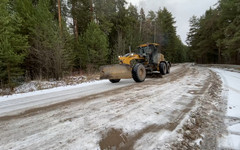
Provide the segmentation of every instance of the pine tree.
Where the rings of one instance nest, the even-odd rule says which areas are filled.
[[[91,22],[88,27],[86,31],[80,38],[80,45],[81,49],[79,52],[81,66],[82,68],[86,68],[88,66],[94,66],[95,70],[96,69],[101,65],[107,64],[106,63],[108,52],[108,42],[107,37],[103,31],[101,31],[99,25],[93,22]]]
[[[188,43],[192,52],[196,56],[195,59],[198,63],[240,63],[240,57],[239,44],[240,40],[239,31],[240,21],[239,23],[240,17],[240,12],[239,8],[240,2],[237,0],[220,0],[218,6],[214,9],[211,8],[205,12],[205,14],[199,18],[195,24],[193,18],[190,23],[191,27],[188,38]],[[196,22],[196,17],[195,20]]]
[[[125,26],[126,30],[126,37],[125,35],[126,41],[126,45],[129,47],[127,48],[133,50],[139,45],[140,45],[141,42],[139,30],[139,25],[140,23],[138,19],[139,19],[139,15],[137,11],[137,8],[131,4],[130,4],[127,10],[128,11],[127,14],[128,23],[126,27]],[[128,50],[126,51],[124,52],[126,53],[130,51]]]
[[[22,75],[22,71],[20,66],[23,62],[27,54],[28,43],[27,42],[27,38],[26,36],[22,36],[19,31],[22,24],[22,20],[14,13],[11,13],[9,9],[11,7],[8,1],[9,0],[2,0],[0,4],[0,73],[1,83],[5,84],[7,83],[9,88],[10,87],[14,87],[18,76]]]
[[[145,13],[143,8],[141,8],[140,11],[139,19],[140,21],[140,28],[139,32],[141,36],[141,40],[144,41],[143,37],[145,36],[144,33],[144,28],[143,27],[145,23],[146,18]]]
[[[40,78],[40,79],[44,78],[48,79],[49,78],[54,78],[58,79],[62,77],[66,68],[70,68],[69,63],[68,55],[70,55],[71,51],[66,52],[66,45],[68,34],[66,30],[66,25],[62,22],[62,34],[60,31],[58,23],[58,20],[54,20],[54,16],[50,9],[50,5],[49,1],[43,0],[39,0],[34,6],[31,0],[16,0],[15,7],[20,17],[27,21],[23,24],[22,32],[27,35],[30,45],[30,52],[25,62],[26,69],[28,74],[32,79],[36,78]]]
[[[160,43],[162,51],[165,55],[168,60],[172,62],[175,62],[176,56],[176,42],[177,38],[176,33],[176,27],[174,26],[175,22],[173,17],[171,13],[165,8],[164,7],[162,11],[161,8],[157,13],[157,26],[158,34],[156,38],[157,38],[157,42]]]
[[[118,61],[117,56],[125,54],[127,49],[128,49],[128,45],[126,45],[126,40],[129,22],[129,17],[127,17],[128,13],[128,12],[125,6],[126,2],[125,0],[118,0],[120,1],[116,1],[116,15],[112,18],[111,22],[113,23],[113,26],[109,35],[109,49],[110,47],[109,57],[110,63],[117,63]]]
[[[73,20],[73,27],[76,37],[82,34],[86,31],[87,28],[89,23],[90,23],[93,18],[92,16],[93,16],[91,8],[91,1],[89,0],[69,0],[69,5],[71,9],[71,12],[70,10]]]
[[[240,44],[239,46],[240,38],[240,31],[239,33],[240,26],[240,10],[239,8],[240,4],[239,0],[221,0],[220,3],[219,8],[221,16],[220,21],[221,27],[224,29],[222,33],[224,33],[225,38],[222,40],[222,44],[224,47],[222,51],[222,54],[227,62],[230,63],[235,63],[240,64],[240,48],[239,50]]]
[[[198,31],[200,27],[199,19],[195,16],[192,16],[189,21],[190,25],[190,29],[188,33],[186,42],[187,42],[189,49],[188,47],[189,51],[188,54],[191,55],[192,60],[193,59],[195,59],[196,62],[198,60],[196,60],[198,55],[197,53],[193,53],[198,49],[197,44],[198,40],[197,42],[198,38]],[[196,57],[193,58],[193,56],[194,56]]]
[[[95,11],[96,21],[99,25],[101,30],[105,32],[106,35],[109,35],[113,26],[112,20],[116,15],[117,10],[116,9],[116,1],[114,0],[94,0],[94,9]]]

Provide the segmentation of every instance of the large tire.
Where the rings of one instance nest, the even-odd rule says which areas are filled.
[[[134,81],[139,82],[143,82],[145,80],[146,76],[146,70],[144,66],[140,63],[138,63],[135,65],[134,66],[132,70],[132,76],[134,80]]]
[[[108,80],[112,83],[117,83],[122,79],[110,79]]]
[[[163,76],[164,75],[167,73],[167,68],[165,63],[163,62],[161,62],[159,66],[160,70],[160,72]]]
[[[167,74],[171,73],[170,72],[170,63],[167,63],[166,75]]]

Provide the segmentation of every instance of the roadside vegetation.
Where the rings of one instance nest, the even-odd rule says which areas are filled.
[[[205,12],[205,14],[198,19],[195,15],[190,20],[190,26],[191,26],[187,41],[192,55],[197,63],[216,63],[223,64],[221,63],[236,64],[240,64],[240,4],[240,0],[219,0],[219,3],[213,8],[211,8]]]
[[[239,48],[240,34],[240,13],[238,0],[220,0],[218,4],[206,11],[205,15],[198,18],[194,16],[190,19],[191,28],[187,40],[188,46],[183,44],[176,32],[174,16],[166,8],[162,7],[156,12],[152,11],[146,12],[141,8],[139,9],[123,0],[70,0],[64,1],[58,0],[1,0],[0,5],[0,88],[13,90],[15,86],[33,80],[59,80],[72,75],[90,73],[98,70],[100,65],[118,63],[118,56],[135,50],[142,43],[155,42],[160,44],[160,48],[166,59],[174,63],[178,63],[195,60],[198,63],[229,63],[240,64],[240,52]]]
[[[145,13],[142,8],[139,13],[137,8],[131,4],[127,4],[125,0],[95,0],[91,1],[87,0],[70,0],[66,1],[48,0],[1,0],[0,5],[0,82],[1,88],[12,88],[24,81],[39,80],[60,79],[73,74],[93,71],[98,69],[100,65],[118,63],[117,56],[128,53],[130,48],[134,51],[138,45],[143,43],[152,42],[160,43],[162,51],[168,59],[173,62],[181,62],[189,60],[187,56],[187,48],[176,34],[176,30],[174,18],[170,12],[165,8],[160,9],[156,12],[150,11]]]

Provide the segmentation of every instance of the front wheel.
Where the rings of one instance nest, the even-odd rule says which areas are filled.
[[[134,81],[139,82],[143,82],[145,80],[146,76],[146,70],[144,66],[140,63],[138,63],[134,65],[132,69],[132,76],[134,80]]]
[[[161,62],[159,66],[160,70],[160,73],[163,75],[165,75],[167,72],[166,64],[163,62]]]
[[[112,83],[117,83],[122,79],[110,79],[108,80]]]

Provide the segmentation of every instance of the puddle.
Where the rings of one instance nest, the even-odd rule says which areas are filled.
[[[127,142],[127,137],[123,134],[121,130],[114,129],[110,129],[110,131],[108,131],[107,135],[103,135],[103,138],[99,143],[101,150],[116,150],[120,148],[122,146]]]

